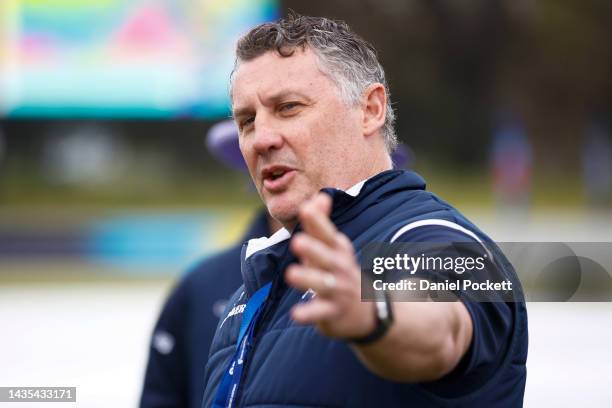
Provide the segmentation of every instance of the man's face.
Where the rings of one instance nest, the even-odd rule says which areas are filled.
[[[292,226],[296,221],[300,204],[324,187],[331,187],[345,189],[360,181],[361,169],[366,163],[359,159],[368,155],[362,132],[363,111],[359,106],[351,107],[340,98],[336,85],[318,68],[316,55],[307,48],[303,51],[298,48],[291,57],[281,57],[275,52],[268,52],[255,59],[241,64],[236,72],[233,90],[233,102],[234,116],[240,131],[240,148],[259,193],[272,215],[287,226]]]

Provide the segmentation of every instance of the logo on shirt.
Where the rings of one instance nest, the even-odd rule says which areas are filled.
[[[228,314],[224,319],[220,326],[221,328],[227,319],[233,316],[244,313],[245,307],[246,309],[246,304],[241,304],[233,307]]]
[[[159,330],[154,334],[153,339],[152,346],[160,353],[166,355],[172,352],[175,342],[174,337],[169,333],[163,330]]]

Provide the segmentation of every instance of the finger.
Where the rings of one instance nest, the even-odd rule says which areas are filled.
[[[322,272],[319,270],[296,264],[293,264],[288,267],[285,274],[285,281],[291,286],[302,291],[306,291],[310,289],[314,290],[319,296],[328,297],[338,290],[338,281],[336,277],[329,273]]]
[[[354,248],[352,243],[348,237],[344,234],[342,233],[338,233],[337,236],[337,241],[339,249],[348,253],[354,254]]]
[[[292,318],[299,324],[319,324],[332,319],[338,315],[338,307],[331,301],[317,297],[307,302],[298,304],[292,308],[291,313]]]
[[[336,236],[338,232],[335,226],[331,221],[329,217],[331,210],[331,199],[326,193],[320,193],[304,204],[300,209],[300,221],[305,232],[331,246],[337,245]]]
[[[341,264],[338,252],[320,241],[306,234],[302,233],[296,235],[291,241],[290,245],[293,252],[302,262],[305,265],[331,272],[341,268]]]
[[[318,209],[324,213],[328,217],[330,217],[332,208],[332,200],[331,196],[325,193],[319,192],[314,196],[314,202]]]

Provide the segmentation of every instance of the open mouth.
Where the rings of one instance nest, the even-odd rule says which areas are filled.
[[[263,184],[264,188],[272,192],[277,192],[282,190],[286,188],[292,177],[295,172],[293,169],[287,167],[281,166],[276,166],[266,169],[262,172]]]
[[[281,177],[287,172],[283,170],[279,170],[270,174],[269,179],[274,180],[281,178]]]

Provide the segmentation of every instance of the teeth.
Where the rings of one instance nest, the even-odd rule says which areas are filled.
[[[276,171],[272,173],[272,176],[276,177],[280,176],[285,172],[281,171]]]

